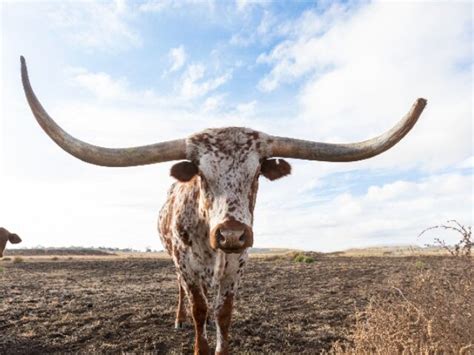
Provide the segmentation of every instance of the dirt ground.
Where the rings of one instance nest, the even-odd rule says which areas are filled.
[[[115,352],[192,353],[193,330],[190,324],[184,329],[175,330],[173,326],[177,299],[177,286],[174,268],[170,260],[162,259],[130,258],[78,259],[60,258],[56,260],[44,260],[17,262],[0,262],[0,322],[0,354],[68,352]],[[385,279],[393,276],[409,280],[417,268],[420,258],[408,257],[320,257],[312,264],[298,263],[282,257],[265,259],[253,258],[248,263],[234,312],[231,330],[231,348],[234,353],[317,353],[329,349],[334,341],[344,338],[354,321],[355,310],[363,308],[371,296],[382,290]],[[424,264],[445,263],[446,258],[424,257]],[[215,344],[214,329],[208,330],[211,346]]]

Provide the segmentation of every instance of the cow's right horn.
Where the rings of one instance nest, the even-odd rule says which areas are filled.
[[[315,142],[285,137],[272,137],[273,142],[272,147],[272,156],[277,157],[336,162],[351,162],[371,158],[391,148],[403,138],[408,133],[418,120],[427,103],[426,99],[418,98],[415,102],[410,110],[393,128],[381,135],[365,141],[353,143],[347,143],[343,144]]]
[[[162,142],[150,145],[126,148],[106,148],[89,144],[75,138],[63,130],[48,114],[44,109],[36,97],[31,87],[29,80],[26,63],[23,55],[21,58],[21,72],[23,87],[30,107],[36,119],[42,128],[54,142],[55,142],[64,150],[79,159],[89,163],[102,166],[117,167],[136,166],[176,160],[186,159],[186,143],[184,139]]]

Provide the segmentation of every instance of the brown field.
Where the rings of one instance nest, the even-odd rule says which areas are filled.
[[[383,320],[391,321],[391,327],[396,320],[409,324],[408,333],[421,334],[424,328],[413,331],[412,320],[415,328],[429,324],[427,344],[438,348],[443,345],[436,336],[442,333],[445,343],[467,354],[474,349],[469,346],[474,329],[473,278],[472,262],[453,257],[423,256],[398,257],[394,256],[366,257],[328,256],[313,254],[315,261],[311,263],[296,263],[288,255],[254,256],[248,263],[233,317],[231,333],[231,347],[234,353],[318,353],[331,350],[335,342],[366,349],[362,338],[381,327],[388,332],[390,327],[384,327]],[[160,254],[153,254],[154,258],[119,255],[103,257],[71,256],[11,258],[0,263],[0,353],[113,352],[192,353],[193,331],[191,325],[178,331],[173,328],[177,291],[175,272],[171,261]],[[398,317],[405,310],[409,313],[407,318],[390,318],[390,314],[381,314],[392,309]],[[436,312],[440,313],[440,325],[446,323],[446,329],[437,328],[438,320],[429,320]],[[427,311],[417,304],[425,301],[439,311]],[[215,343],[214,332],[211,328],[209,335],[211,345]],[[390,300],[390,307],[380,306],[385,299]],[[367,319],[374,322],[372,328],[367,326]],[[448,337],[446,331],[456,333]]]

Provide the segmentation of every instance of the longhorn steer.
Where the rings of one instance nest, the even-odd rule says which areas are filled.
[[[24,59],[22,56],[22,80],[26,96],[33,113],[43,130],[63,149],[77,158],[89,163],[104,166],[135,166],[177,160],[185,160],[172,166],[171,175],[178,180],[172,186],[159,218],[159,230],[162,242],[177,267],[179,295],[175,326],[180,327],[185,318],[183,295],[188,297],[195,329],[195,354],[209,354],[209,347],[206,337],[206,320],[209,312],[208,293],[211,289],[215,291],[214,315],[217,331],[216,354],[228,354],[228,336],[234,299],[247,257],[247,249],[253,245],[253,213],[255,205],[259,175],[274,180],[289,174],[292,167],[283,159],[269,159],[277,157],[340,162],[355,161],[370,158],[390,148],[403,138],[416,122],[426,104],[426,99],[418,99],[409,112],[395,127],[380,136],[363,142],[347,144],[329,144],[268,135],[251,129],[234,127],[206,130],[186,138],[139,147],[111,149],[90,145],[71,136],[56,124],[42,107],[31,88]]]
[[[21,243],[21,239],[17,234],[11,233],[6,229],[2,227],[0,227],[0,258],[4,257],[3,256],[3,253],[5,249],[6,245],[8,241],[13,244]]]

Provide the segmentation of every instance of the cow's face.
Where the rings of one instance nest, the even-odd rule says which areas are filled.
[[[263,175],[272,181],[290,173],[291,167],[285,160],[265,159],[270,154],[268,146],[268,137],[262,133],[247,129],[239,128],[211,129],[190,137],[187,143],[189,148],[188,155],[191,161],[183,162],[174,165],[171,170],[171,175],[183,182],[196,178],[200,185],[200,205],[201,211],[208,221],[211,248],[220,249],[228,253],[239,253],[253,245],[253,215],[258,187],[259,176]]]

